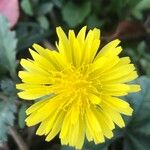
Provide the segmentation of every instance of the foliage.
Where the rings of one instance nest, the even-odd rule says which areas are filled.
[[[72,2],[68,2],[63,8],[62,11],[62,15],[64,20],[69,26],[74,27],[82,23],[84,20],[89,14],[91,10],[91,3],[88,1],[84,3],[85,4],[79,5],[73,4]]]
[[[27,108],[27,105],[26,104],[22,104],[19,110],[18,115],[18,124],[21,129],[25,127],[25,120],[26,116],[25,112]]]
[[[55,34],[55,26],[62,26],[64,30],[68,30],[70,28],[74,28],[77,32],[81,26],[87,25],[88,29],[96,27],[102,29],[102,47],[104,43],[106,43],[114,38],[120,38],[122,41],[122,45],[124,49],[123,56],[129,55],[136,66],[140,78],[135,82],[140,84],[142,87],[142,92],[131,94],[124,98],[129,102],[134,109],[133,117],[124,117],[127,125],[125,128],[121,129],[118,128],[114,131],[115,135],[113,139],[105,141],[107,143],[95,145],[94,143],[85,142],[83,150],[149,150],[150,145],[149,141],[150,137],[150,64],[150,43],[149,45],[150,38],[149,34],[150,24],[150,17],[149,13],[150,9],[150,0],[82,0],[20,0],[20,18],[16,26],[11,31],[7,20],[4,16],[0,15],[0,143],[3,142],[7,143],[9,147],[18,145],[13,142],[14,138],[10,138],[9,131],[10,127],[13,126],[21,137],[26,142],[29,149],[58,150],[72,150],[72,148],[65,146],[61,147],[58,138],[49,143],[47,143],[40,137],[35,136],[34,129],[25,127],[25,120],[26,116],[25,111],[28,106],[25,101],[18,100],[16,92],[15,84],[20,81],[17,77],[17,72],[21,69],[17,62],[22,58],[26,58],[29,54],[27,50],[34,42],[40,43],[46,47],[53,47],[55,41],[57,40]]]
[[[29,0],[22,0],[21,5],[21,6],[23,10],[27,15],[32,16],[33,14],[33,10],[31,6],[31,4]]]
[[[9,71],[12,76],[15,76],[16,64],[17,66],[16,61],[16,47],[17,41],[15,37],[15,32],[11,31],[9,31],[9,27],[7,22],[5,18],[2,16],[0,16],[0,40],[1,38],[0,43],[0,50],[1,48],[0,55],[0,66],[1,66],[7,70],[8,71]]]
[[[0,142],[3,142],[7,140],[7,135],[9,132],[9,127],[14,125],[14,121],[15,117],[14,114],[16,111],[16,105],[14,103],[14,99],[16,98],[11,98],[13,97],[9,98],[8,98],[3,101],[0,101],[0,130],[1,128],[0,137]]]
[[[12,80],[8,79],[5,79],[1,80],[1,85],[0,83],[1,87],[2,93],[0,93],[0,130],[1,128],[0,135],[0,142],[3,142],[7,140],[7,136],[9,132],[9,127],[14,125],[15,118],[15,114],[17,109],[15,102],[16,98],[16,93],[14,84]]]
[[[149,140],[150,138],[150,112],[149,114],[150,108],[150,79],[146,77],[142,77],[138,79],[137,83],[138,83],[141,85],[142,91],[139,93],[132,94],[128,96],[128,98],[131,104],[134,108],[134,114],[125,130],[124,150],[130,150],[134,149],[139,150],[148,150],[150,146]]]
[[[14,122],[15,118],[14,113],[15,113],[17,108],[16,107],[15,101],[16,99],[16,92],[14,82],[6,76],[5,78],[1,79],[0,86],[2,92],[0,94],[0,141],[2,142],[7,140],[7,135],[9,132],[9,127],[14,125]],[[15,33],[14,31],[10,31],[9,29],[7,20],[2,16],[0,16],[0,39],[1,37],[0,44],[0,66],[8,72],[9,72],[11,77],[14,79],[16,79],[16,64],[17,66],[16,59],[16,47],[17,41],[15,37]]]

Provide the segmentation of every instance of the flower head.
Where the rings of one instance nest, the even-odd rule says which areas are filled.
[[[55,137],[58,133],[62,144],[73,146],[77,149],[81,149],[83,145],[85,137],[90,141],[93,141],[97,144],[105,141],[105,137],[110,139],[114,136],[112,131],[115,127],[115,124],[123,128],[125,125],[121,115],[122,114],[130,116],[133,110],[127,102],[118,97],[126,95],[131,92],[136,92],[140,90],[139,85],[127,84],[130,81],[138,77],[137,76],[134,65],[130,63],[130,57],[125,57],[119,58],[119,55],[123,48],[117,45],[121,42],[117,39],[110,42],[99,51],[98,51],[100,44],[100,30],[95,28],[86,34],[86,27],[83,27],[76,36],[73,30],[69,30],[68,38],[59,26],[56,30],[60,41],[56,43],[57,51],[46,49],[36,44],[33,44],[34,51],[30,49],[33,60],[29,59],[22,59],[20,63],[25,69],[25,71],[20,71],[19,76],[22,80],[23,83],[17,85],[17,89],[21,89],[22,91],[18,93],[19,97],[28,100],[35,100],[39,98],[41,99],[26,110],[27,116],[26,122],[28,126],[32,126],[41,123],[36,133],[37,135],[46,135],[46,141],[49,141]]]

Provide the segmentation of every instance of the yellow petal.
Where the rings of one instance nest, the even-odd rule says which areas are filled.
[[[85,49],[84,47],[85,51],[83,63],[86,64],[92,62],[96,54],[100,44],[99,35],[100,37],[100,30],[95,28],[95,29],[89,31],[85,40]]]
[[[99,143],[105,142],[104,141],[104,137],[102,133],[101,123],[100,125],[99,120],[99,116],[96,116],[98,115],[94,113],[93,110],[87,108],[86,111],[86,116],[85,120],[86,122],[87,134],[88,132],[90,136],[92,136],[92,138],[96,144]],[[91,137],[89,138],[91,139]]]
[[[38,102],[37,102],[31,106],[26,110],[26,114],[28,115],[37,110],[43,106],[48,103],[49,99],[44,99],[46,100],[41,100]]]
[[[96,57],[97,60],[98,58],[105,55],[106,56],[112,55],[115,56],[119,54],[122,50],[122,48],[121,47],[117,47],[120,42],[121,41],[117,39],[115,40],[114,40],[108,43],[107,45],[102,48]]]
[[[111,138],[113,137],[113,133],[111,128],[109,128],[110,124],[109,126],[107,121],[106,123],[105,117],[101,112],[100,110],[95,110],[95,113],[99,122],[100,126],[101,124],[102,133],[103,135],[110,139]]]
[[[75,66],[79,67],[81,63],[82,56],[82,52],[81,48],[79,44],[79,41],[76,39],[74,39],[73,46],[74,51],[73,49],[74,55],[74,60]]]
[[[111,108],[120,113],[130,116],[132,115],[133,110],[128,103],[118,98],[114,97],[105,96],[105,104],[106,102],[108,106],[109,105]]]
[[[87,26],[84,26],[79,32],[77,36],[78,41],[82,43],[80,44],[83,45],[85,40],[85,37]]]
[[[67,138],[69,134],[69,128],[70,130],[69,126],[71,126],[70,115],[70,111],[68,111],[65,117],[63,122],[61,131],[59,136],[61,140],[61,143],[66,145],[67,143],[68,145],[69,139]]]
[[[110,116],[115,124],[116,124],[121,128],[125,126],[125,124],[120,114],[120,113],[117,112],[112,109],[110,105],[109,106],[105,103],[101,103],[101,106],[103,110],[104,111],[109,114],[112,114]]]
[[[84,122],[81,117],[80,119],[79,117],[79,131],[77,136],[77,140],[75,144],[76,149],[80,149],[78,150],[82,149],[84,143],[85,137],[85,127]]]
[[[91,71],[90,76],[93,80],[93,78],[97,78],[101,76],[105,73],[107,73],[107,71],[111,70],[111,68],[117,64],[120,60],[119,57],[100,57],[100,58],[93,62],[93,64],[91,66]]]
[[[141,90],[141,89],[140,85],[139,85],[133,84],[135,85],[129,85],[130,87],[130,91],[128,92],[137,92]]]
[[[32,73],[24,71],[19,71],[18,75],[22,80],[24,82],[30,84],[45,84],[49,85],[53,83],[54,81],[55,80],[50,77],[49,76],[35,73]]]
[[[112,69],[118,68],[123,66],[129,64],[131,61],[129,57],[123,57],[121,58],[120,59],[120,60]]]
[[[64,60],[65,58],[68,62],[72,62],[72,54],[70,48],[71,48],[69,42],[69,41],[66,35],[62,29],[61,27],[57,27],[56,30],[59,40],[59,42],[57,46],[59,51],[62,56],[63,58],[64,56]]]
[[[127,95],[130,90],[130,89],[129,85],[125,84],[105,84],[104,86],[103,84],[102,90],[102,94],[105,95],[120,96],[122,96]]]
[[[109,79],[109,81],[114,79],[119,78],[123,76],[125,76],[129,74],[135,70],[135,69],[134,65],[130,64],[128,65],[127,65],[117,68],[113,70],[108,71],[102,74],[100,78],[102,82],[104,81],[108,81]]]
[[[30,52],[34,60],[39,67],[48,72],[50,72],[52,70],[56,71],[56,69],[54,65],[49,61],[42,56],[37,53],[31,49],[29,49]]]
[[[94,94],[90,93],[88,96],[88,97],[90,100],[92,104],[100,104],[100,103],[102,99],[100,98],[101,97]]]
[[[54,97],[49,99],[49,102],[44,105],[44,107],[42,107],[36,111],[35,111],[28,116],[25,121],[26,121],[26,122],[28,126],[32,126],[39,123],[44,120],[48,117],[52,115],[56,112],[57,109],[62,106],[61,104],[66,102],[64,100],[62,103],[61,99],[61,96],[63,95],[59,95]]]
[[[48,73],[37,65],[36,63],[30,61],[25,59],[21,59],[20,63],[27,71],[31,72],[40,73],[38,74],[48,75]]]
[[[28,100],[33,100],[44,96],[48,96],[48,95],[52,94],[53,91],[50,89],[49,91],[47,87],[44,91],[42,88],[35,88],[37,89],[26,90],[22,92],[19,92],[18,95],[20,98]]]
[[[67,65],[66,61],[63,56],[62,58],[61,55],[57,52],[54,50],[45,49],[37,44],[33,44],[34,49],[42,56],[49,61],[50,61],[50,63],[54,66],[56,66],[54,67],[58,70],[61,70],[65,67],[63,66],[67,66]]]
[[[78,134],[79,136],[79,129],[81,125],[79,121],[79,119],[75,124],[71,124],[70,129],[71,133],[70,131],[69,138],[70,139],[69,144],[71,146],[76,146],[76,144],[79,139]]]
[[[58,117],[55,121],[53,125],[52,129],[46,138],[46,141],[49,141],[55,137],[59,132],[61,128],[64,118],[65,113],[63,111],[59,113]]]
[[[107,78],[104,79],[106,80],[101,80],[101,81],[103,84],[108,83],[125,83],[133,80],[137,78],[138,76],[136,71],[131,71],[133,72],[126,73],[126,72],[123,74],[117,75],[116,77],[116,75],[112,78],[105,79]]]

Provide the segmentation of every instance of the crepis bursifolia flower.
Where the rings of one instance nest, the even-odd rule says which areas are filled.
[[[26,100],[37,100],[33,105],[26,110],[27,118],[25,119],[27,126],[32,126],[39,124],[36,135],[46,135],[46,141],[51,141],[58,133],[62,145],[68,145],[76,148],[77,149],[81,149],[84,143],[85,137],[89,141],[94,141],[95,144],[101,143],[105,141],[105,137],[109,139],[113,137],[113,130],[117,124],[120,128],[126,126],[121,115],[131,116],[133,111],[129,103],[122,99],[120,97],[132,92],[136,92],[140,90],[140,86],[130,82],[138,77],[137,73],[129,57],[124,57],[120,58],[118,55],[122,52],[122,47],[118,46],[121,41],[117,39],[110,42],[99,51],[100,43],[100,29],[95,28],[86,33],[86,27],[82,28],[76,36],[73,30],[69,30],[67,37],[61,27],[57,27],[56,31],[59,39],[56,43],[57,50],[52,50],[44,48],[37,44],[33,44],[34,50],[29,49],[33,59],[22,59],[20,63],[25,70],[19,72],[19,76],[23,82],[16,85],[17,89],[22,90],[18,94],[19,97]]]

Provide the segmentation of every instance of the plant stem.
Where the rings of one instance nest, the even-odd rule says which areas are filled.
[[[22,138],[14,127],[10,127],[9,129],[9,133],[13,138],[17,145],[20,150],[28,150],[28,148],[26,144]]]

